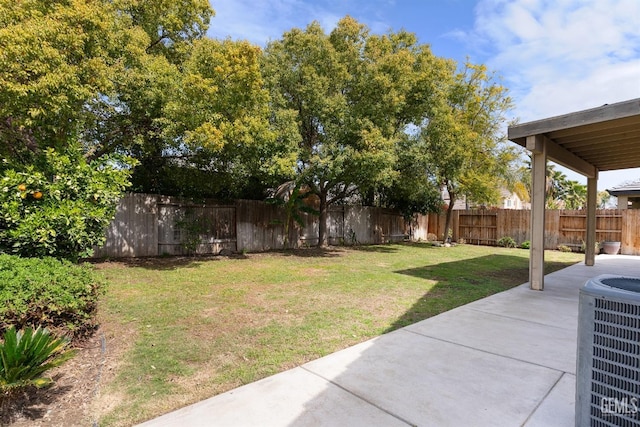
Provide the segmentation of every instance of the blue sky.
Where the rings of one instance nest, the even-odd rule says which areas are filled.
[[[320,22],[328,33],[344,15],[350,15],[366,25],[376,34],[404,29],[417,35],[421,43],[429,44],[435,54],[462,62],[468,57],[472,62],[485,64],[500,76],[515,102],[514,117],[525,122],[640,97],[640,0],[210,0],[217,15],[211,21],[209,37],[245,39],[262,46],[294,27],[303,28],[314,20]],[[599,189],[611,188],[625,181],[640,179],[640,169],[600,173]],[[571,179],[587,182],[581,175],[565,171]]]

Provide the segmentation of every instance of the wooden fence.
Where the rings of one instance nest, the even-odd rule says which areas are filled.
[[[283,208],[260,201],[238,200],[230,204],[219,203],[213,200],[196,201],[173,197],[144,194],[129,194],[120,201],[115,218],[106,231],[106,242],[101,248],[95,248],[94,257],[134,257],[166,255],[178,255],[190,253],[205,254],[216,254],[224,250],[235,252],[256,252],[284,248],[284,220],[286,216]],[[399,241],[405,239],[405,221],[398,211],[380,208],[356,206],[332,206],[328,213],[328,243],[332,245],[375,244]],[[315,246],[318,241],[318,216],[303,214],[304,226],[290,224],[288,236],[288,247]]]
[[[494,245],[501,237],[511,237],[519,244],[530,239],[530,210],[501,210],[461,210],[453,212],[452,225],[452,240],[457,241],[463,240],[469,244]],[[596,238],[597,242],[610,241],[621,241],[621,254],[640,255],[640,210],[628,209],[623,210],[607,209],[596,211]],[[563,245],[579,251],[586,239],[586,212],[582,210],[547,210],[545,217],[545,249],[555,249]],[[438,239],[444,239],[444,215],[431,215],[426,221],[423,217],[414,222],[421,232],[427,224],[428,232],[436,235]],[[424,240],[424,231],[418,236]]]
[[[284,248],[284,224],[285,214],[282,208],[261,201],[239,200],[232,203],[221,203],[211,200],[198,202],[174,197],[142,194],[129,194],[121,200],[114,220],[106,232],[107,238],[104,246],[95,250],[94,257],[134,257],[196,253],[201,254],[218,253],[223,250],[235,252],[255,252]],[[406,238],[416,241],[433,239],[444,240],[444,214],[417,216],[407,223],[397,210],[357,206],[333,206],[328,213],[328,242],[333,245],[374,244],[400,241]],[[512,238],[519,244],[530,239],[530,210],[462,210],[453,212],[451,240],[483,245],[495,245],[498,239],[507,236]],[[621,241],[621,254],[640,255],[640,210],[597,210],[597,241]],[[556,249],[562,244],[578,250],[586,239],[586,212],[581,210],[547,210],[545,220],[545,249]],[[318,217],[304,214],[304,226],[289,225],[288,247],[313,246],[317,244]]]

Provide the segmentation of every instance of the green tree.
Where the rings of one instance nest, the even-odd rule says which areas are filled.
[[[368,28],[349,17],[344,17],[328,36],[316,21],[303,30],[294,29],[284,34],[282,38],[269,44],[266,50],[264,72],[272,92],[272,103],[277,110],[293,110],[296,115],[299,137],[296,180],[319,197],[319,246],[326,245],[327,210],[330,205],[347,199],[352,196],[366,194],[381,186],[390,186],[397,177],[395,145],[408,124],[419,122],[424,115],[440,69],[440,62],[425,45],[418,45],[414,35],[403,31],[381,35],[370,35]]]
[[[429,155],[425,140],[418,135],[403,133],[395,147],[397,160],[395,166],[397,177],[390,186],[381,186],[376,190],[377,204],[383,207],[399,209],[407,220],[418,213],[423,214],[440,211],[442,203],[441,193],[433,173]],[[375,203],[376,201],[368,201],[368,203]]]
[[[63,149],[81,134],[85,125],[90,119],[92,107],[102,95],[113,91],[113,78],[125,69],[127,59],[139,53],[139,34],[120,19],[109,1],[64,0],[54,2],[33,0],[19,1],[0,0],[0,92],[0,151],[4,157],[27,164],[33,161],[34,154],[49,147]]]
[[[285,213],[285,220],[275,222],[283,224],[283,248],[289,249],[289,237],[290,227],[294,221],[300,228],[305,226],[303,214],[319,215],[319,212],[307,203],[308,192],[301,189],[299,184],[294,181],[288,181],[276,188],[271,197],[267,199],[267,202],[283,208]]]
[[[454,202],[463,196],[477,203],[496,203],[500,188],[507,185],[509,172],[516,157],[514,150],[501,144],[503,137],[501,127],[506,119],[505,114],[511,107],[511,100],[506,95],[506,88],[497,83],[495,77],[487,73],[486,66],[467,64],[461,72],[451,72],[451,78],[443,83],[441,95],[431,108],[426,124],[422,127],[422,136],[426,142],[436,182],[447,191],[450,200],[446,215],[445,236],[449,233]]]
[[[606,190],[602,190],[597,192],[597,207],[600,209],[606,209],[610,201],[612,196]]]
[[[546,168],[546,207],[549,209],[560,209],[565,207],[564,198],[567,190],[568,180],[565,174],[560,171],[556,170],[553,164],[547,163]]]
[[[85,131],[83,138],[87,152],[92,158],[114,152],[127,153],[139,161],[132,178],[134,190],[143,192],[177,194],[182,186],[188,188],[184,176],[190,171],[183,171],[181,167],[184,163],[176,162],[181,141],[165,131],[170,121],[167,110],[168,106],[183,89],[183,71],[184,63],[192,53],[193,47],[204,35],[213,12],[206,0],[189,0],[180,2],[121,0],[114,2],[114,8],[137,34],[139,42],[137,54],[132,56],[126,68],[113,78],[114,89],[109,95],[100,97],[92,112],[94,121]],[[206,174],[196,169],[195,174],[200,174],[195,182],[207,182]]]
[[[168,141],[172,141],[172,158],[181,160],[183,169],[206,171],[210,177],[208,190],[220,197],[229,198],[242,197],[256,187],[258,199],[264,197],[263,189],[272,186],[292,177],[296,159],[296,139],[297,133],[292,115],[285,111],[280,112],[270,109],[270,93],[265,89],[261,71],[262,50],[244,41],[202,39],[194,42],[194,48],[182,66],[181,89],[168,103],[165,111],[166,119],[164,135]]]

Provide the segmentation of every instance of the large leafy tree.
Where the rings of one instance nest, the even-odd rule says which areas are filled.
[[[160,1],[118,0],[113,3],[118,15],[140,34],[140,49],[137,55],[133,56],[124,70],[113,78],[115,88],[110,94],[101,97],[92,110],[94,122],[87,127],[83,136],[87,151],[91,157],[98,157],[104,153],[117,152],[129,154],[140,161],[133,174],[134,190],[145,192],[163,192],[173,195],[184,183],[184,179],[176,181],[176,177],[184,176],[179,168],[172,168],[173,149],[177,144],[176,140],[167,136],[166,129],[168,122],[167,107],[183,87],[183,65],[192,52],[194,44],[204,36],[213,12],[206,0],[190,0],[178,2]]]
[[[395,147],[396,159],[395,169],[398,175],[391,185],[383,185],[378,187],[373,195],[375,200],[370,200],[366,202],[385,207],[398,209],[407,220],[417,214],[426,214],[430,212],[439,212],[442,203],[442,199],[437,181],[432,170],[427,144],[419,134],[403,133]]]
[[[118,13],[110,1],[63,0],[54,2],[30,0],[15,2],[0,0],[0,152],[3,158],[0,168],[0,213],[0,251],[29,256],[51,255],[73,259],[90,254],[92,246],[103,242],[105,228],[113,216],[117,201],[128,184],[130,162],[127,158],[103,156],[87,162],[79,143],[88,127],[95,122],[94,111],[104,98],[114,95],[116,76],[124,73],[138,55],[143,53],[144,34]]]
[[[116,15],[110,1],[63,0],[54,2],[33,0],[16,1],[0,0],[0,102],[0,151],[4,157],[27,164],[32,162],[34,153],[49,147],[61,150],[78,137],[91,115],[91,108],[101,95],[110,93],[113,89],[113,78],[124,70],[128,58],[139,52],[139,34]]]
[[[31,0],[16,2],[0,0],[0,135],[0,150],[4,157],[29,163],[32,154],[49,147],[61,150],[81,138],[87,158],[94,159],[111,152],[130,152],[139,156],[144,167],[145,154],[162,151],[160,121],[168,95],[178,88],[180,65],[190,50],[193,41],[204,36],[212,11],[207,0],[188,0],[179,2],[139,0],[63,0],[54,2]]]
[[[506,119],[505,114],[511,107],[511,100],[506,94],[506,88],[500,85],[484,66],[467,63],[461,71],[450,73],[450,80],[443,82],[442,90],[432,105],[428,118],[422,129],[422,135],[427,145],[430,156],[430,161],[437,183],[448,192],[449,198],[445,224],[445,238],[450,230],[452,213],[455,201],[464,196],[476,203],[495,203],[499,196],[500,187],[506,186],[512,163],[516,158],[516,152],[501,143],[504,138],[501,128]]]
[[[275,110],[291,110],[295,112],[299,136],[296,167],[296,180],[319,198],[319,245],[326,244],[326,223],[328,207],[351,196],[367,194],[382,185],[391,185],[397,177],[395,145],[408,124],[419,122],[424,115],[434,88],[435,77],[441,70],[440,62],[425,45],[418,45],[414,35],[403,31],[381,35],[370,35],[368,28],[349,17],[344,17],[330,34],[326,34],[316,21],[303,30],[294,29],[284,34],[282,39],[270,43],[266,50],[264,72],[272,92],[272,102]]]
[[[547,161],[546,170],[545,207],[548,209],[582,209],[586,207],[587,189],[586,185],[570,179],[561,171],[556,169],[555,165]],[[526,188],[529,197],[531,193],[531,162],[528,158],[519,169],[521,185]],[[604,195],[598,194],[597,206],[601,207],[605,206],[607,201]]]
[[[264,197],[264,189],[291,177],[295,166],[295,143],[297,134],[293,117],[290,112],[272,110],[269,103],[270,97],[263,80],[260,65],[262,54],[261,49],[244,41],[202,39],[195,42],[194,47],[187,60],[183,63],[181,90],[171,97],[165,112],[167,119],[164,135],[171,143],[171,156],[181,161],[183,169],[196,174],[205,172],[210,178],[204,180],[209,192],[223,198],[233,198],[245,196]]]

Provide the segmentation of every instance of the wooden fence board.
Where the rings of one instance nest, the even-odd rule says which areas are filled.
[[[620,211],[621,215],[622,230],[621,231],[621,254],[640,255],[640,210],[634,209],[625,209]]]
[[[130,194],[119,201],[115,217],[105,232],[106,240],[102,247],[94,248],[94,257],[100,258],[107,257],[140,257],[156,255],[158,243],[157,237],[157,213],[156,196],[143,194]]]

